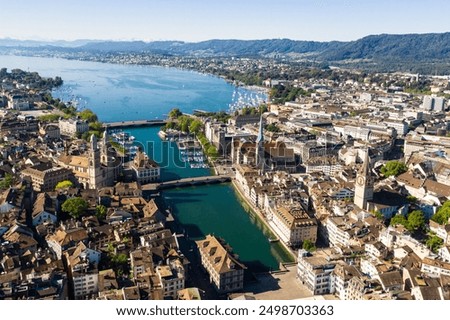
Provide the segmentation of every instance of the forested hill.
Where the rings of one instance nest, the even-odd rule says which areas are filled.
[[[340,42],[334,41],[330,42],[298,41],[286,39],[252,40],[211,40],[194,43],[189,43],[177,41],[159,41],[146,43],[141,41],[127,42],[103,42],[91,43],[77,48],[90,51],[106,51],[110,52],[117,51],[144,51],[180,55],[238,56],[264,56],[276,54],[308,54],[326,61],[338,61],[352,59],[404,59],[420,61],[426,59],[450,59],[450,33],[441,33],[441,34],[373,35],[351,42]]]
[[[327,49],[320,53],[321,58],[328,61],[337,61],[351,59],[406,59],[419,61],[433,59],[450,59],[450,33],[442,33],[438,34],[421,34],[391,35],[385,34],[368,36],[353,42],[340,43]]]
[[[334,42],[297,41],[286,39],[270,39],[268,40],[211,40],[194,43],[189,43],[177,41],[159,41],[146,43],[141,41],[119,42],[107,42],[91,43],[78,48],[90,51],[109,52],[119,51],[122,52],[148,52],[181,55],[224,56],[256,57],[277,54],[302,53],[318,53],[330,48],[339,43]]]
[[[194,43],[178,41],[157,41],[153,42],[133,41],[87,41],[75,43],[66,42],[62,45],[60,41],[52,44],[44,43],[39,48],[39,42],[19,41],[8,39],[0,39],[0,53],[9,50],[35,51],[43,50],[47,51],[96,53],[130,53],[137,52],[141,53],[183,56],[206,57],[276,57],[307,60],[329,64],[358,67],[380,71],[410,71],[424,73],[450,73],[450,32],[437,34],[371,35],[355,41],[347,42],[332,41],[330,42],[300,41],[285,39],[249,40],[211,40]]]

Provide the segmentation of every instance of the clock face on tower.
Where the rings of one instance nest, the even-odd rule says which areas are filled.
[[[361,186],[365,185],[365,178],[362,176],[358,176],[356,182],[357,184]]]

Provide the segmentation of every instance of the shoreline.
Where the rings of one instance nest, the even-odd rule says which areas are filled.
[[[53,55],[44,56],[35,54],[9,54],[2,52],[0,56],[4,55],[5,56],[37,58],[46,59],[58,59],[70,61],[87,62],[124,66],[147,67],[152,67],[164,69],[172,69],[181,71],[186,72],[192,72],[196,73],[200,75],[208,76],[220,79],[236,88],[243,88],[247,90],[259,93],[263,93],[267,95],[267,99],[265,103],[269,103],[269,94],[270,88],[265,87],[261,84],[262,85],[252,84],[250,85],[242,83],[242,84],[235,83],[235,80],[228,79],[223,74],[217,73],[206,72],[199,69],[192,68],[188,68],[181,66],[167,66],[167,65],[152,63],[154,64],[142,63],[127,63],[127,62],[96,59],[94,56],[93,59],[85,59],[72,57]],[[61,101],[68,102],[63,100]]]
[[[270,225],[262,214],[260,210],[253,205],[247,198],[235,180],[232,180],[231,184],[232,184],[233,188],[237,194],[238,200],[242,199],[242,200],[249,208],[250,212],[255,214],[257,219],[262,222],[265,227],[269,230],[271,234],[279,238],[277,234]],[[282,246],[283,250],[291,257],[292,261],[280,261],[280,265],[287,265],[298,262],[295,254],[280,238],[279,242]]]

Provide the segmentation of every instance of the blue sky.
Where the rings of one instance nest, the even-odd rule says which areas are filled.
[[[376,1],[354,0],[231,0],[224,1],[210,0],[44,0],[0,0],[0,38],[10,38],[48,40],[102,39],[125,40],[133,39],[146,40],[173,40],[196,41],[211,39],[254,39],[283,38],[324,41],[335,40],[354,40],[370,34],[391,33],[421,33],[450,31],[450,0],[380,0]]]

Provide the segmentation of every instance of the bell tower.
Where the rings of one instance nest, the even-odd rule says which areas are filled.
[[[367,149],[365,153],[364,161],[362,166],[357,175],[356,180],[355,187],[354,204],[360,208],[368,211],[368,201],[373,200],[373,186],[374,182],[371,173],[370,161],[369,156],[369,150]]]
[[[258,135],[256,141],[256,151],[255,155],[256,165],[263,173],[264,171],[265,164],[264,147],[264,143],[263,122],[263,118],[261,114]]]
[[[90,141],[90,147],[88,160],[89,162],[88,166],[89,184],[89,189],[93,189],[101,187],[101,170],[100,151],[98,147],[97,141],[97,137],[93,134]]]
[[[105,164],[103,165],[108,165],[108,137],[107,130],[105,130],[103,134],[102,140],[101,155],[101,163]]]

